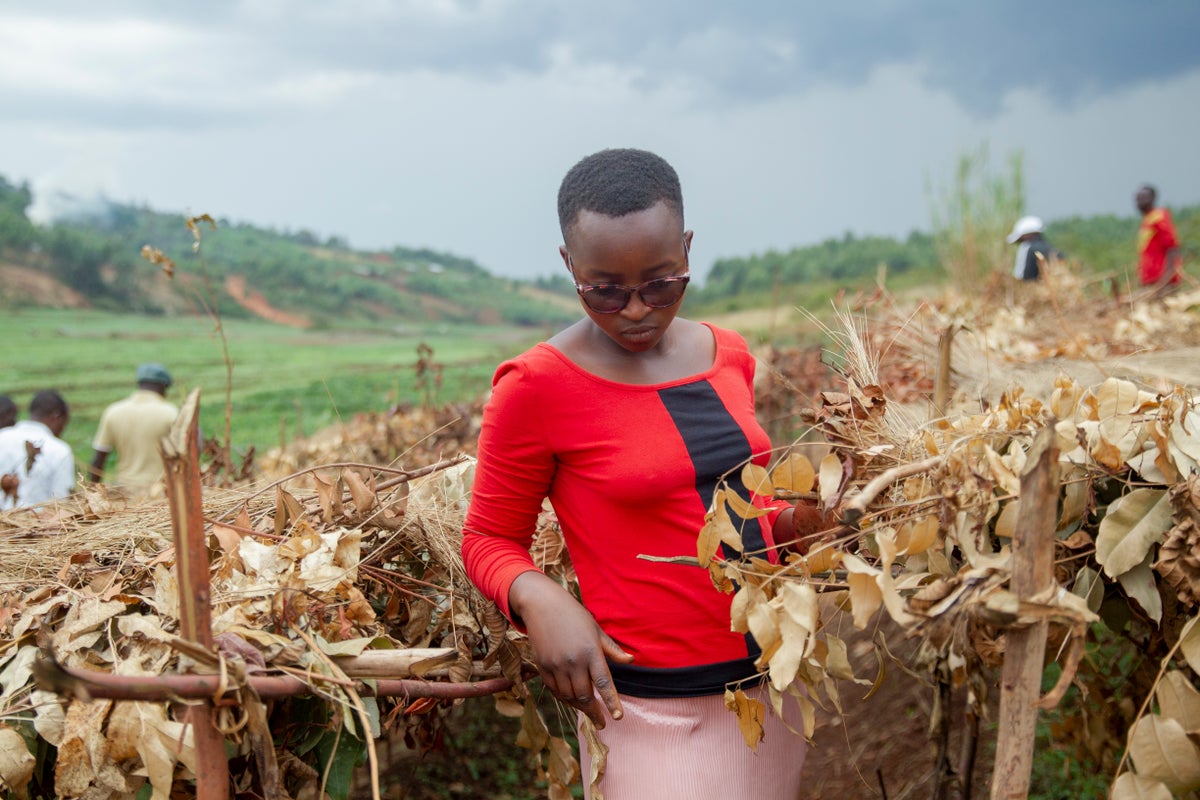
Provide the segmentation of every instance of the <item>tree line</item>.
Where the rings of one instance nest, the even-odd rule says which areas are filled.
[[[847,234],[814,245],[715,261],[702,286],[692,299],[710,307],[734,310],[768,302],[818,301],[843,290],[860,289],[873,283],[883,271],[889,283],[942,283],[954,278],[955,265],[948,260],[935,235],[914,231],[904,239]],[[1047,221],[1045,236],[1085,276],[1120,278],[1127,274],[1135,274],[1138,216],[1099,215]],[[1200,205],[1172,208],[1184,255],[1185,268],[1195,264],[1200,244]],[[1012,247],[1006,248],[998,268],[1009,269]]]
[[[282,232],[219,219],[213,232],[201,227],[201,256],[194,255],[194,238],[179,215],[112,203],[96,204],[45,226],[34,225],[28,213],[34,197],[28,184],[14,184],[0,176],[0,251],[8,262],[36,268],[87,296],[96,308],[164,314],[202,288],[195,272],[201,266],[215,291],[212,300],[220,313],[236,317],[248,313],[220,288],[227,275],[238,274],[275,306],[319,320],[328,318],[385,321],[397,317],[464,322],[503,322],[527,325],[558,325],[578,316],[569,305],[548,302],[529,288],[570,298],[573,288],[565,275],[522,281],[494,277],[473,260],[424,248],[395,247],[388,251],[358,252],[337,236],[322,240],[310,231]],[[904,238],[847,234],[811,245],[718,260],[689,293],[688,305],[706,310],[732,310],[783,302],[816,304],[840,291],[868,286],[885,272],[889,282],[938,283],[953,279],[956,266],[945,244],[947,230],[930,233],[914,231]],[[1133,213],[1048,220],[1046,235],[1085,275],[1123,275],[1133,266],[1138,219]],[[171,296],[149,290],[159,269],[139,256],[145,243],[158,248],[178,262],[185,275]],[[1200,205],[1172,208],[1185,252],[1185,264],[1194,259],[1200,236]],[[989,269],[1003,269],[1003,248],[992,248],[1001,253]],[[0,303],[11,301],[0,286]]]

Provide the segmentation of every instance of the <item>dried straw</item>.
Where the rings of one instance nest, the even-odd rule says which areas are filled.
[[[55,583],[71,561],[91,563],[89,569],[103,571],[126,564],[136,552],[144,556],[158,554],[172,545],[171,513],[166,498],[131,500],[105,486],[90,486],[54,504],[36,509],[18,509],[0,513],[0,592],[26,585]],[[245,492],[237,490],[207,488],[205,492],[205,514],[211,518],[230,505],[242,502]]]

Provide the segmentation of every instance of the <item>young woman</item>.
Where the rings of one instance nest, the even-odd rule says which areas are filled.
[[[739,334],[676,316],[689,279],[689,253],[693,232],[684,228],[682,193],[676,172],[665,160],[647,151],[603,150],[580,161],[564,176],[558,199],[563,261],[577,288],[585,318],[498,368],[483,421],[472,499],[464,530],[463,555],[470,578],[529,636],[544,684],[558,699],[592,720],[609,750],[602,788],[606,800],[797,797],[805,742],[768,711],[764,739],[754,751],[747,747],[722,699],[726,686],[735,684],[766,699],[753,662],[761,651],[751,637],[730,631],[730,595],[715,591],[706,570],[638,557],[692,555],[718,480],[725,479],[749,499],[737,476],[744,462],[767,464],[771,443],[754,416],[753,359]],[[535,568],[528,551],[543,499],[548,497],[558,517],[579,581],[582,603]],[[776,502],[771,514],[744,523],[744,546],[773,553],[775,542],[792,540],[792,508]],[[787,724],[800,731],[797,704],[784,704],[797,713]],[[582,747],[583,775],[589,775],[588,752]]]

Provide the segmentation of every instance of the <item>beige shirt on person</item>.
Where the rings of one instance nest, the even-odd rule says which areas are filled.
[[[117,451],[118,459],[115,482],[119,485],[136,490],[146,490],[163,475],[163,466],[158,443],[169,431],[178,413],[178,408],[154,391],[139,389],[128,397],[110,405],[103,413],[93,443],[94,449],[105,452]]]

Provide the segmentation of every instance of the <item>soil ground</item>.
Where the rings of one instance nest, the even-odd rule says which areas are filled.
[[[884,663],[884,678],[868,699],[872,688],[845,681],[839,683],[843,713],[830,709],[819,712],[816,732],[806,754],[805,774],[809,782],[798,800],[817,800],[821,798],[886,798],[890,800],[933,796],[938,753],[928,731],[935,698],[933,686],[925,676],[905,671],[917,644],[882,614],[878,627],[864,631],[842,630],[856,677],[874,680],[881,668],[875,654],[874,637],[881,638],[896,661]],[[964,716],[965,690],[960,688],[952,694],[950,732],[946,756],[955,771],[959,770],[967,725]],[[987,797],[991,771],[990,757],[978,756],[970,777],[971,797]],[[989,753],[995,739],[986,723],[980,725],[978,753]],[[998,688],[989,699],[994,713],[998,696]],[[951,798],[967,796],[961,793],[946,795]]]
[[[16,299],[25,307],[33,306],[57,308],[86,308],[90,305],[86,297],[56,280],[35,269],[11,264],[0,263],[0,299]]]

